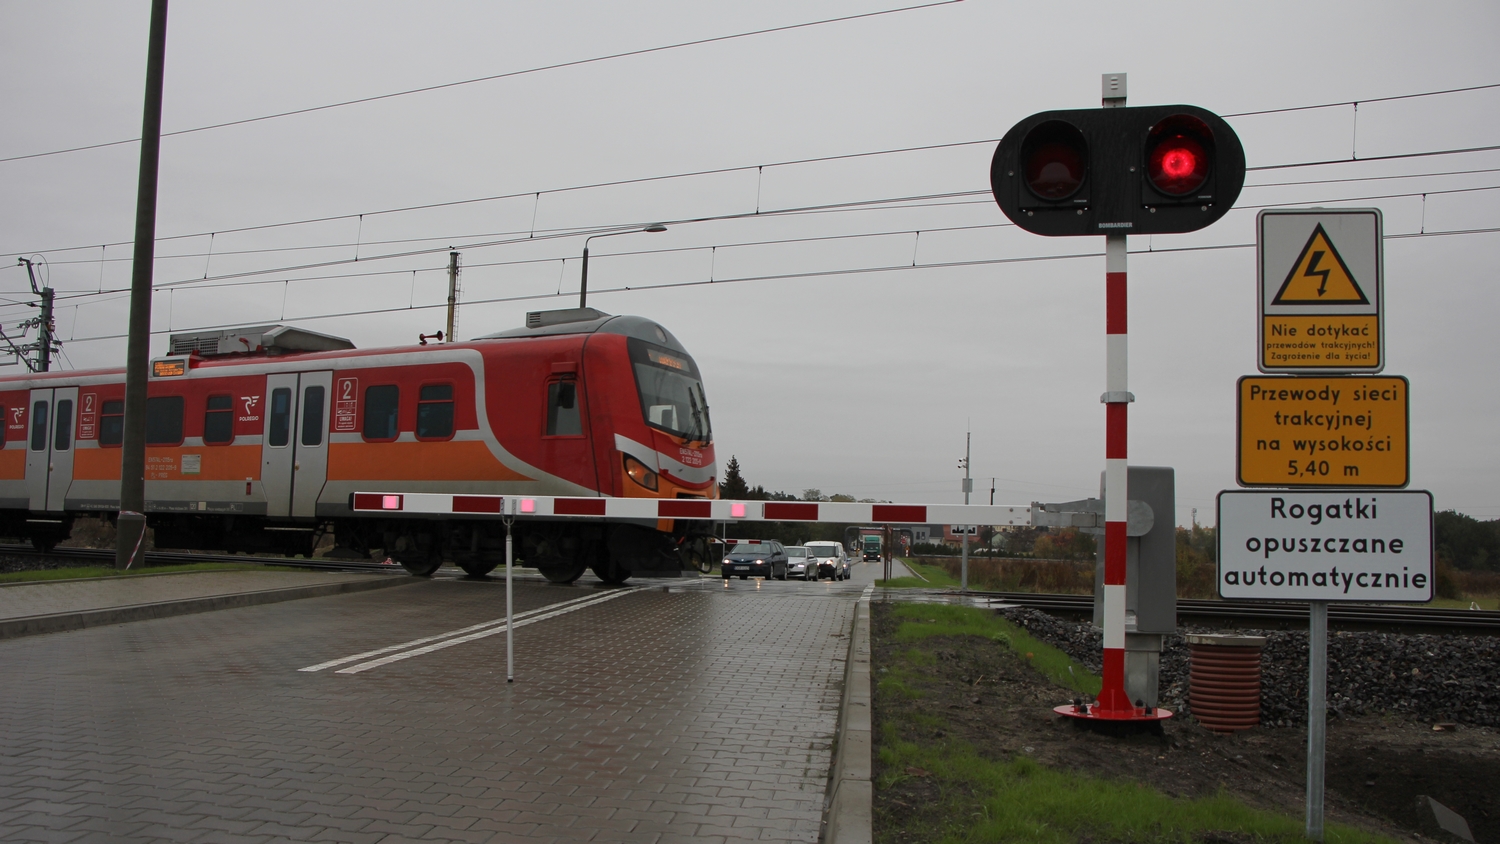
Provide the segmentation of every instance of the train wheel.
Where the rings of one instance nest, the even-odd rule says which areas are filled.
[[[469,577],[484,577],[496,568],[499,563],[493,562],[467,562],[458,564]]]
[[[51,552],[59,542],[58,538],[50,536],[34,535],[30,537],[30,543],[35,550],[44,553]]]
[[[442,562],[440,556],[433,554],[424,556],[420,555],[407,556],[403,554],[398,557],[394,557],[399,564],[411,575],[419,577],[429,577],[439,569]]]
[[[563,584],[570,584],[579,579],[588,567],[586,564],[569,562],[557,565],[538,565],[537,569],[549,582]]]
[[[607,584],[616,585],[624,583],[631,575],[630,571],[620,566],[611,558],[605,554],[601,554],[601,559],[595,563],[591,567],[596,576]]]

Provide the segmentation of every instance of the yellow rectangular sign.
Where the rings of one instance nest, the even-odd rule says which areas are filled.
[[[1268,315],[1263,318],[1262,336],[1262,368],[1269,370],[1304,368],[1322,370],[1344,367],[1359,368],[1377,368],[1380,361],[1380,315],[1365,315],[1315,316],[1299,315]]]
[[[1237,391],[1237,482],[1245,487],[1405,487],[1409,482],[1409,382],[1402,376],[1246,376],[1239,379]]]

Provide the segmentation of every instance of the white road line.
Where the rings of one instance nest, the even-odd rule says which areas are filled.
[[[354,674],[413,657],[423,655],[453,646],[506,632],[507,628],[503,621],[498,626],[417,648],[393,654],[336,671],[340,674]],[[549,607],[542,612],[514,622],[514,627],[517,628],[606,602],[634,592],[654,587],[636,587],[609,592],[599,596],[591,596],[588,600],[571,602],[565,608]]]
[[[505,620],[504,617],[463,628],[417,639],[297,669],[302,672],[317,672],[331,667],[417,646],[451,637],[458,636],[499,625],[503,632]],[[597,593],[515,614],[515,618],[518,620],[560,608],[595,600],[600,597]]]

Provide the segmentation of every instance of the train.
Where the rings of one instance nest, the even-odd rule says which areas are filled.
[[[147,522],[157,548],[311,556],[319,548],[335,559],[389,559],[416,576],[430,576],[446,561],[480,577],[504,562],[506,527],[493,516],[420,517],[356,512],[351,504],[355,491],[716,499],[718,485],[709,409],[698,366],[672,332],[648,318],[576,308],[528,313],[525,326],[461,342],[361,350],[345,339],[292,326],[266,325],[170,335],[167,355],[150,360],[145,418]],[[47,551],[69,535],[75,520],[88,515],[113,520],[119,512],[125,381],[124,369],[20,374],[0,381],[0,533]],[[515,555],[553,582],[571,583],[589,569],[606,582],[619,583],[632,576],[668,577],[708,568],[710,525],[687,520],[622,521],[539,519],[514,524]]]

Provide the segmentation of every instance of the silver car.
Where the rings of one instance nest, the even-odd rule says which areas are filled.
[[[806,546],[785,546],[788,562],[786,573],[787,579],[799,578],[805,580],[818,580],[817,560]]]

